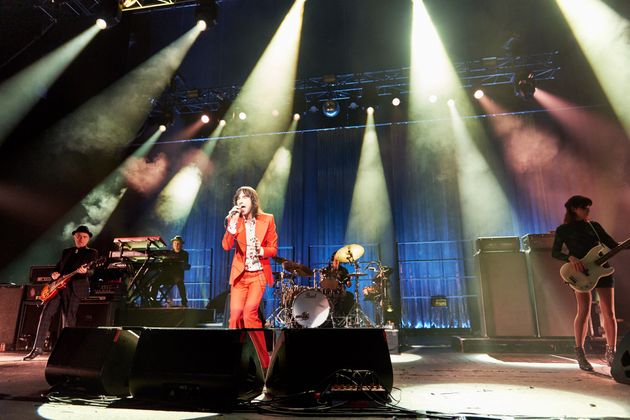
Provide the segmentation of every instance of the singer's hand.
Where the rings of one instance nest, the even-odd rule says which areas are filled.
[[[260,257],[262,257],[264,252],[263,248],[261,247],[259,242],[257,238],[253,238],[255,239],[255,244],[256,254]]]
[[[54,280],[58,279],[60,277],[60,273],[55,271],[56,272],[51,273],[51,278]]]
[[[87,273],[87,264],[83,264],[85,265],[80,266],[77,270],[78,273],[83,274]]]
[[[231,222],[237,220],[240,214],[240,210],[238,206],[234,206],[229,212],[227,216],[226,217],[228,220],[229,218]]]

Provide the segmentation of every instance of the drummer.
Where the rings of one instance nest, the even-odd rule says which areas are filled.
[[[335,258],[336,252],[331,255],[328,265],[322,270],[322,275],[323,277],[320,283],[322,288],[327,289],[343,289],[344,286],[351,287],[351,281],[348,270],[340,264],[340,262]]]
[[[350,287],[352,283],[348,270],[344,267],[336,257],[336,251],[331,256],[328,265],[322,271],[322,277],[320,284],[324,291],[332,291],[336,295],[341,295],[334,300],[333,311],[335,316],[347,316],[354,303],[354,298],[353,294],[344,288]]]

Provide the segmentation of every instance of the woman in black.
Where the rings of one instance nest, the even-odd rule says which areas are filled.
[[[592,200],[583,196],[576,195],[571,197],[565,204],[566,212],[563,224],[556,229],[552,253],[553,257],[571,264],[575,270],[584,271],[584,267],[580,260],[587,254],[590,249],[601,243],[611,249],[619,245],[603,228],[599,223],[589,220],[589,213]],[[617,324],[614,307],[614,281],[612,276],[601,277],[595,287],[599,298],[600,311],[607,342],[605,358],[609,366],[613,363],[617,338]],[[575,347],[576,354],[580,369],[592,372],[593,368],[586,358],[584,351],[584,345],[592,300],[591,292],[581,292],[575,291],[577,306],[577,313],[574,321]],[[563,243],[569,251],[568,255],[562,252]]]

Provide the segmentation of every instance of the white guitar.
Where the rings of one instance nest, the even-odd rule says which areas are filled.
[[[586,269],[582,272],[575,270],[570,263],[563,264],[560,270],[560,274],[566,283],[575,290],[581,292],[589,292],[594,288],[600,278],[606,276],[611,275],[614,271],[614,267],[603,267],[604,263],[623,249],[630,247],[630,238],[611,250],[601,244],[594,247],[580,260]]]

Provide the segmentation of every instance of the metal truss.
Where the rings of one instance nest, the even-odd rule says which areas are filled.
[[[383,96],[408,95],[410,91],[409,78],[409,67],[373,72],[328,75],[299,80],[295,84],[296,105],[304,99],[302,106],[313,105],[327,100],[344,101],[358,101],[368,94]],[[531,72],[536,80],[554,80],[560,68],[556,62],[558,51],[538,54],[507,57],[491,57],[454,63],[454,68],[464,88],[507,84],[512,85],[520,78]],[[232,102],[241,90],[238,86],[175,90],[165,93],[160,101],[162,105],[181,115],[212,111],[217,111],[223,104]]]
[[[54,20],[57,21],[75,17],[86,17],[93,16],[100,12],[105,4],[112,3],[116,0],[40,0],[35,3],[35,7],[43,11]],[[158,8],[173,8],[197,6],[200,0],[119,0],[121,12],[131,12],[152,11]]]

